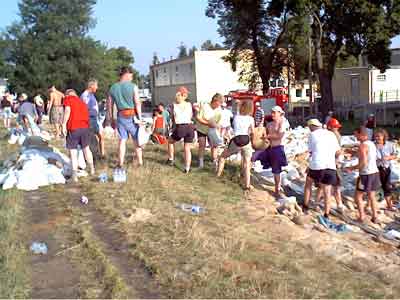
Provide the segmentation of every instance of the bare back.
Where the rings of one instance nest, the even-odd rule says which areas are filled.
[[[50,93],[50,101],[53,107],[54,106],[62,106],[63,103],[62,102],[64,96],[61,92],[55,91]]]

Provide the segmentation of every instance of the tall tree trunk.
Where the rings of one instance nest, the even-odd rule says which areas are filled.
[[[269,82],[271,74],[272,64],[272,54],[270,49],[269,48],[268,53],[263,53],[260,48],[258,43],[258,39],[257,30],[253,28],[252,35],[252,46],[254,53],[256,61],[257,68],[262,82],[262,86],[263,94],[267,94],[269,90],[270,85]]]
[[[326,116],[330,110],[333,110],[333,99],[332,84],[332,80],[333,76],[328,75],[324,70],[319,70],[319,78],[321,93],[322,98],[321,105],[321,111],[324,117],[325,116]]]

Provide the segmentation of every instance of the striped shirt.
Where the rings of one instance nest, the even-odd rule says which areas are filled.
[[[262,125],[264,118],[265,113],[264,112],[262,108],[258,107],[255,114],[255,127],[260,127],[258,126]]]

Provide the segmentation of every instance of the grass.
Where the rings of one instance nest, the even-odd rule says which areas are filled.
[[[26,271],[27,257],[27,250],[22,239],[23,228],[21,226],[23,218],[23,194],[17,190],[5,191],[0,190],[0,298],[25,298],[29,293],[29,288],[28,279]],[[15,151],[14,147],[8,145],[5,136],[5,131],[0,130],[0,165],[10,152]]]

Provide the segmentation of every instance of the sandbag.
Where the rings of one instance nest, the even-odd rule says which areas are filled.
[[[267,134],[266,129],[265,127],[256,127],[254,129],[251,142],[252,142],[252,145],[255,150],[264,150],[268,148],[270,143],[269,142],[266,138]]]
[[[148,143],[151,134],[148,132],[144,126],[139,126],[138,133],[138,144],[140,147],[143,146]]]

